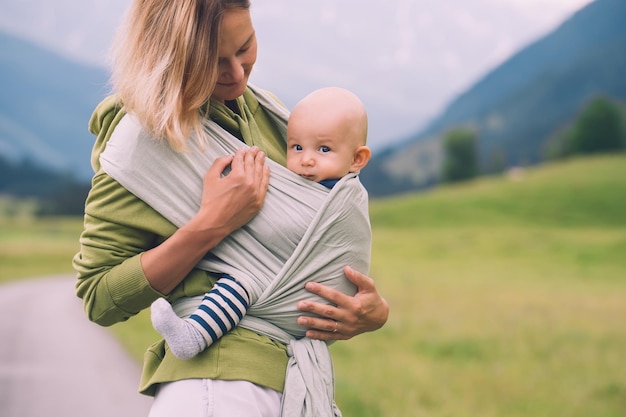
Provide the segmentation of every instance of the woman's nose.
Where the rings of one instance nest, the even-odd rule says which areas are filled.
[[[242,80],[244,76],[244,69],[238,59],[233,59],[226,62],[222,63],[222,77],[226,78],[230,81],[237,82]]]

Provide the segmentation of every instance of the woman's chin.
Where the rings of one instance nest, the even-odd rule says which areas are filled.
[[[240,84],[230,85],[220,85],[218,84],[215,89],[212,97],[222,102],[227,101],[234,100],[243,94],[245,90],[246,86],[245,84],[241,85]]]

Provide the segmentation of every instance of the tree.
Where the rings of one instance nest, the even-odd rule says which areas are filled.
[[[477,137],[474,130],[462,128],[458,128],[450,131],[446,134],[443,141],[444,153],[444,160],[442,176],[444,182],[455,182],[470,179],[476,176],[478,172]]]
[[[568,138],[570,143],[568,147],[572,153],[592,153],[612,151],[622,149],[624,146],[623,140],[625,135],[620,107],[615,103],[609,99],[604,97],[597,97],[585,108],[574,124],[573,128]]]

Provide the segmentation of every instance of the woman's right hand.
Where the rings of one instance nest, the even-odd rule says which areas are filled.
[[[206,173],[204,177],[202,199],[199,211],[190,221],[157,247],[143,253],[141,262],[144,273],[153,288],[163,294],[168,294],[179,284],[204,255],[218,244],[227,236],[250,221],[260,210],[264,202],[269,183],[269,167],[265,166],[266,155],[256,147],[245,150],[239,150],[235,155],[218,158]],[[227,175],[222,175],[229,164],[231,168]]]
[[[249,222],[260,210],[264,202],[269,183],[269,167],[265,166],[266,155],[256,147],[252,147],[247,150],[239,150],[235,155],[219,158],[214,163],[205,175],[204,180],[202,200],[200,209],[198,213],[188,226],[197,227],[199,231],[207,228],[215,230],[221,230],[223,234],[222,238]],[[230,171],[227,175],[223,174],[230,164]]]

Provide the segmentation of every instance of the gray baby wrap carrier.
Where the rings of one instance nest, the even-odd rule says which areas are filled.
[[[287,344],[289,357],[281,416],[325,417],[342,415],[334,403],[334,377],[331,357],[326,343],[304,337],[305,329],[296,324],[296,318],[304,313],[296,309],[297,302],[304,299],[327,302],[303,289],[306,282],[315,281],[352,295],[356,289],[343,275],[343,267],[348,265],[364,273],[368,273],[371,244],[367,194],[355,173],[343,178],[330,190],[319,184],[302,178],[275,162],[267,160],[271,170],[270,185],[263,208],[247,225],[232,233],[201,260],[197,267],[212,272],[226,273],[234,277],[248,289],[251,297],[250,309],[239,325]],[[171,150],[165,141],[154,140],[131,114],[127,114],[120,121],[101,156],[101,164],[106,173],[178,227],[187,223],[199,210],[202,193],[203,177],[216,158],[235,153],[238,148],[248,147],[212,121],[206,121],[205,126],[211,138],[211,142],[201,147],[196,140],[189,140],[188,151],[178,153]],[[264,91],[253,88],[256,97],[286,135],[287,111]],[[202,294],[196,298],[180,300],[174,310],[181,316],[189,315],[202,299]]]

